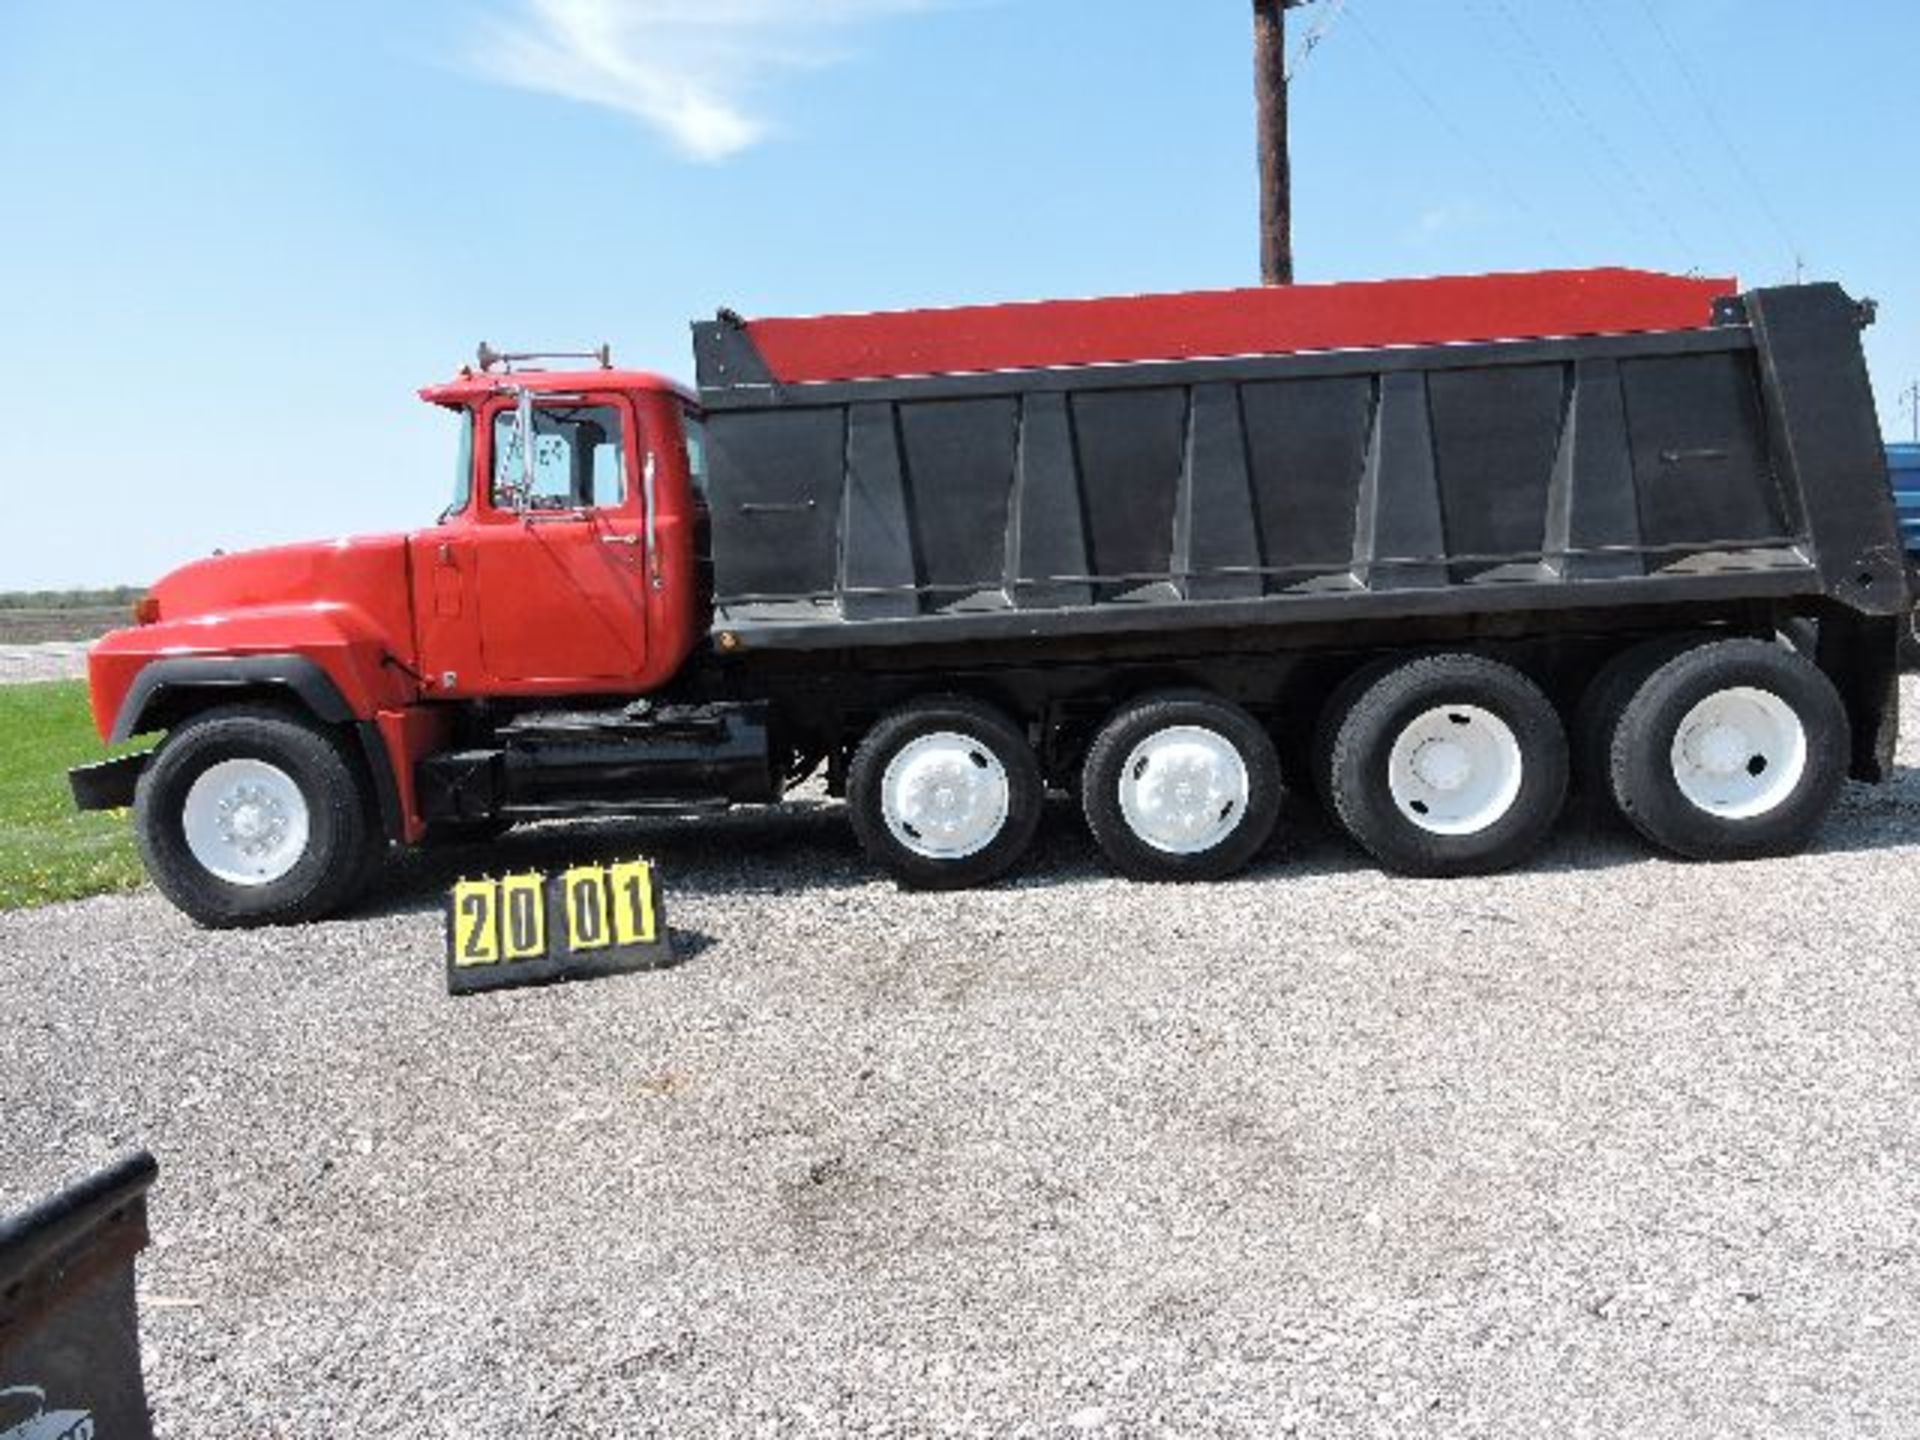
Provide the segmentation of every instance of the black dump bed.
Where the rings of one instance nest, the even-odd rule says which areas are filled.
[[[1758,600],[1892,617],[1905,608],[1901,550],[1858,332],[1866,314],[1835,285],[1760,290],[1719,303],[1713,326],[1672,332],[779,386],[753,358],[750,328],[722,322],[695,327],[709,440],[715,631],[729,650],[820,649],[1459,615]]]

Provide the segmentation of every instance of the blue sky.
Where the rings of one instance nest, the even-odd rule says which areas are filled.
[[[0,0],[0,484],[14,518],[0,533],[0,589],[143,581],[210,549],[427,523],[442,505],[452,462],[451,431],[411,393],[461,364],[476,343],[576,348],[609,339],[621,362],[688,374],[686,322],[725,303],[751,315],[1224,286],[1252,280],[1255,256],[1247,0],[423,0],[296,5],[245,0]],[[1831,277],[1883,303],[1869,346],[1888,434],[1910,433],[1898,392],[1920,376],[1909,72],[1920,43],[1920,6],[1859,0],[1835,18],[1773,0],[1348,0],[1295,77],[1297,246],[1303,281],[1613,263],[1738,275],[1748,283]]]

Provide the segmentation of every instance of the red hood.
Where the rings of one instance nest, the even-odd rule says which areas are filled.
[[[231,616],[237,612],[289,606],[345,606],[360,610],[372,627],[390,639],[395,655],[408,656],[413,651],[405,535],[389,534],[294,544],[216,556],[188,564],[168,574],[150,589],[163,623]]]
[[[95,645],[89,660],[93,707],[102,735],[108,735],[136,674],[151,661],[197,657],[296,654],[322,666],[356,717],[367,720],[379,707],[405,704],[418,692],[408,679],[417,656],[412,615],[407,535],[383,535],[277,547],[214,557],[184,566],[161,579],[148,593],[159,611],[153,622],[113,632]]]

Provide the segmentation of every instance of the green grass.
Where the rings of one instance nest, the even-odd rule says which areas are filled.
[[[0,686],[0,911],[133,888],[144,879],[126,815],[113,813],[82,814],[75,811],[65,774],[68,767],[107,758],[88,713],[85,685],[77,682]]]

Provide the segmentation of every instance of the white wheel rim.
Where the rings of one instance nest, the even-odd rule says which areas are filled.
[[[186,796],[182,816],[184,837],[190,853],[202,868],[225,883],[246,887],[265,886],[287,875],[306,851],[310,835],[310,810],[294,779],[275,766],[256,759],[232,759],[216,763],[198,776]]]
[[[1173,855],[1199,855],[1219,845],[1239,827],[1247,811],[1250,782],[1245,760],[1236,747],[1219,733],[1197,726],[1173,726],[1149,734],[1130,751],[1120,773],[1117,798],[1129,831],[1153,849]]]
[[[989,747],[975,737],[956,732],[934,732],[914,739],[894,756],[883,773],[881,792],[883,819],[896,840],[915,854],[933,860],[960,860],[982,852],[1002,831],[1010,814],[1011,787],[1005,767]]]
[[[1512,729],[1493,712],[1474,705],[1444,705],[1423,712],[1400,732],[1389,755],[1388,776],[1392,798],[1401,815],[1420,829],[1436,835],[1457,836],[1481,833],[1509,813],[1519,794],[1525,772],[1521,749]]]
[[[1784,803],[1800,783],[1807,764],[1807,740],[1804,725],[1793,708],[1773,693],[1750,687],[1735,687],[1711,693],[1690,710],[1677,728],[1669,757],[1676,786],[1688,801],[1702,811],[1724,819],[1746,819],[1766,814]]]

